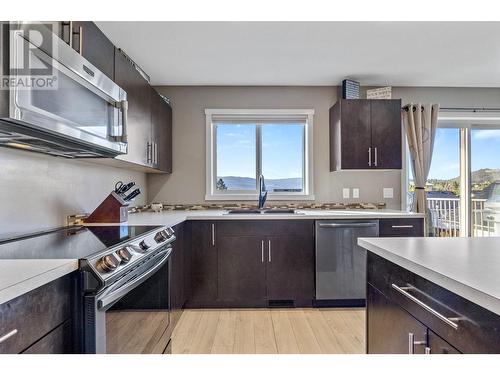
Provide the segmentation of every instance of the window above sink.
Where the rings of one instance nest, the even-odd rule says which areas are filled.
[[[313,200],[312,177],[312,134],[314,109],[281,109],[277,110],[265,109],[261,110],[255,109],[206,109],[206,195],[205,200],[258,200],[258,175],[264,175],[268,194],[268,200]]]

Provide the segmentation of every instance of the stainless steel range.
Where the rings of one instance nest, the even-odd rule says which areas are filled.
[[[171,330],[170,307],[170,266],[169,257],[172,250],[171,244],[175,239],[174,231],[168,227],[160,227],[118,245],[81,260],[83,303],[83,326],[84,349],[85,353],[168,353]]]
[[[170,315],[170,254],[176,237],[172,228],[161,226],[113,226],[97,225],[84,227],[73,227],[45,232],[0,242],[0,259],[79,259],[79,273],[75,283],[74,323],[75,341],[74,345],[78,351],[89,353],[168,353],[172,327]]]

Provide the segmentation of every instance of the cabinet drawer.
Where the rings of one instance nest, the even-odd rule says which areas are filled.
[[[379,233],[380,237],[422,237],[424,233],[424,222],[423,218],[400,218],[398,219],[381,219],[379,222]]]
[[[68,320],[53,330],[41,339],[24,351],[23,350],[23,354],[68,354],[72,353],[72,345],[71,324],[71,320]]]
[[[0,338],[11,332],[17,332],[0,343],[0,353],[20,353],[49,332],[62,323],[70,318],[71,314],[71,301],[72,275],[68,275],[64,277],[51,282],[1,305],[0,306]]]
[[[368,283],[378,289],[392,301],[400,306],[460,351],[464,353],[500,353],[500,316],[473,303],[391,262],[368,251],[368,258],[367,275]],[[456,328],[445,322],[444,318],[456,324]]]

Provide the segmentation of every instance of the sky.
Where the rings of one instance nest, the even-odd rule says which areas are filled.
[[[303,151],[303,125],[297,124],[262,124],[262,172],[266,179],[274,179],[302,177]],[[256,168],[256,124],[245,124],[239,125],[217,124],[217,176],[238,176],[255,178]]]
[[[429,179],[451,179],[459,176],[460,172],[460,144],[459,129],[438,128],[436,135],[433,157],[429,174]],[[500,169],[500,129],[494,129],[490,130],[472,130],[471,147],[471,169],[474,171],[485,168]]]

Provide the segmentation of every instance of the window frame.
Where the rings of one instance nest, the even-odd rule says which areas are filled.
[[[259,173],[262,169],[261,160],[262,155],[261,150],[261,127],[256,125],[256,187],[255,191],[240,190],[220,191],[216,190],[217,162],[216,127],[213,118],[234,117],[249,117],[245,120],[255,120],[256,123],[264,121],[270,121],[274,117],[288,117],[293,120],[294,117],[298,120],[305,122],[304,133],[303,181],[304,187],[303,192],[280,192],[278,193],[269,191],[268,196],[268,200],[283,200],[287,201],[298,200],[314,200],[313,187],[313,123],[314,109],[205,109],[206,125],[206,187],[205,200],[209,201],[213,200],[217,201],[241,201],[258,200],[258,195],[257,182]]]

